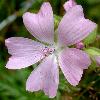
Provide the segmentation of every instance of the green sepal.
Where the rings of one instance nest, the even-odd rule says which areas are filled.
[[[91,32],[83,41],[84,44],[87,45],[93,43],[95,41],[97,33],[97,26],[94,30],[94,31]]]
[[[87,52],[90,56],[100,56],[100,49],[93,47],[89,47],[91,48],[86,48],[84,49],[86,53]]]
[[[57,29],[62,17],[60,16],[54,15],[54,29]]]

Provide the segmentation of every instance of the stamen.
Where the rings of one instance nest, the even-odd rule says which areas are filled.
[[[43,50],[44,55],[47,56],[50,54],[51,54],[56,50],[53,48],[45,47]]]

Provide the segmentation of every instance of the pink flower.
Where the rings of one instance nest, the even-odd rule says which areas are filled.
[[[68,11],[73,7],[77,4],[76,3],[75,0],[70,0],[68,1],[64,4],[64,8],[67,12]]]
[[[82,76],[84,68],[85,69],[87,69],[91,62],[89,57],[88,56],[85,52],[75,48],[69,48],[67,47],[77,43],[82,40],[86,37],[95,29],[96,25],[96,24],[87,19],[84,18],[83,10],[81,6],[77,5],[73,6],[70,10],[69,9],[62,19],[58,27],[57,31],[58,39],[57,43],[55,42],[53,13],[51,5],[48,3],[43,3],[43,4],[39,12],[40,13],[35,14],[27,12],[23,15],[23,21],[25,25],[25,26],[30,33],[42,43],[38,42],[26,38],[20,37],[13,37],[6,40],[6,45],[8,49],[8,52],[12,55],[9,59],[8,64],[7,62],[6,68],[11,69],[20,69],[34,64],[38,62],[38,61],[42,61],[41,62],[38,66],[31,74],[28,79],[26,83],[26,90],[33,92],[34,91],[43,90],[45,94],[49,96],[51,98],[55,97],[57,92],[59,81],[59,68],[57,67],[60,67],[65,77],[71,85],[76,86],[79,82]],[[46,43],[48,44],[48,46],[43,44]]]

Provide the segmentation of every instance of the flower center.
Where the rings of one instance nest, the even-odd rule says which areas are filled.
[[[41,51],[43,52],[45,56],[47,56],[54,53],[57,57],[57,53],[58,55],[59,53],[63,48],[64,47],[59,47],[56,45],[52,46],[48,47],[50,46],[45,46],[45,48]]]
[[[44,55],[47,56],[50,54],[54,53],[55,49],[53,48],[52,48],[45,46],[45,48],[43,50]]]

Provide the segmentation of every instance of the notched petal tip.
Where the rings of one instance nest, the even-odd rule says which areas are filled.
[[[43,60],[43,62],[33,71],[32,72],[28,78],[26,84],[26,90],[31,92],[35,92],[40,90],[44,91],[45,95],[49,96],[49,98],[54,98],[56,95],[58,87],[59,80],[58,76],[59,78],[58,74],[59,74],[57,66],[57,63],[54,62],[54,55],[50,55],[52,56],[49,56]],[[50,66],[45,66],[48,65]],[[55,81],[58,80],[57,82]]]
[[[97,28],[97,24],[93,22],[92,21],[93,26],[92,24],[93,28],[93,30],[91,31],[93,31]]]
[[[89,22],[90,24],[93,28],[93,29],[97,28],[97,24],[92,21],[88,19],[86,19],[88,24]]]
[[[59,44],[64,45],[65,45],[69,46],[77,43],[81,41],[87,37],[96,27],[97,25],[93,22],[88,19],[85,19],[82,6],[81,5],[77,5],[75,6],[66,14],[65,15],[61,21],[58,28]]]
[[[88,68],[88,67],[90,64],[90,59],[86,53],[78,49],[72,48],[70,49],[65,49],[60,53],[58,58],[60,67],[65,77],[71,85],[75,86],[79,84],[80,81],[83,74],[83,70]]]
[[[82,40],[86,38],[90,33],[91,35],[91,31],[92,32],[97,28],[97,24],[88,19],[86,19],[86,23],[88,26],[86,30],[88,30],[87,34]],[[84,25],[84,27],[85,27],[85,26]]]
[[[27,18],[28,16],[29,18],[31,13],[29,12],[25,12],[22,17],[23,19],[23,20]]]
[[[51,3],[45,2],[45,4],[44,2],[40,8],[39,12],[37,13],[30,13],[28,12],[24,13],[22,19],[23,17],[23,22],[27,30],[36,38],[40,41],[51,44],[53,43],[54,33],[54,24],[53,13],[52,8],[50,4]]]
[[[7,39],[6,38],[5,43],[10,43],[9,39]]]
[[[12,38],[9,38],[5,40],[5,44],[11,43],[11,40],[15,37],[10,37]]]
[[[51,6],[49,2],[45,2],[41,5],[46,6]]]
[[[12,39],[13,40],[16,38],[21,38],[19,37],[11,37],[7,39],[6,38],[5,43],[9,44],[7,43],[12,43]]]
[[[66,11],[68,11],[73,7],[76,5],[77,5],[75,1],[74,0],[70,0],[66,2],[65,3],[63,6]]]

